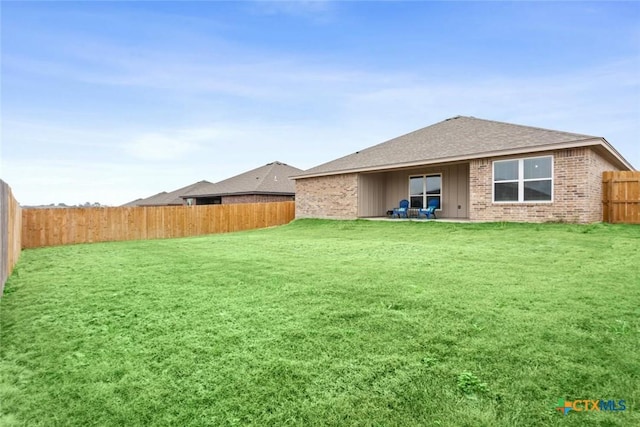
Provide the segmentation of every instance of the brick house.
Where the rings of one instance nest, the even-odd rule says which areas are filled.
[[[454,218],[481,221],[520,221],[535,222],[558,221],[586,223],[602,221],[602,171],[633,170],[632,166],[603,138],[466,117],[458,116],[315,167],[294,176],[296,184],[296,218],[326,218],[347,219],[383,216],[403,199],[409,200],[411,208],[426,207],[431,199],[438,201],[437,218]]]
[[[295,199],[295,183],[288,177],[303,172],[302,170],[277,161],[276,161],[216,183],[210,183],[200,186],[196,190],[184,193],[180,196],[185,200],[186,204],[195,205],[245,203],[263,203],[268,202],[291,201]]]

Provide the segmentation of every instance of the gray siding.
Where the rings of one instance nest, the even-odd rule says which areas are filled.
[[[360,173],[358,179],[358,217],[373,217],[385,215],[387,209],[386,204],[386,178],[387,174],[383,173],[365,174]]]
[[[468,218],[469,214],[469,163],[450,165],[450,171],[443,175],[443,190],[445,194],[444,206],[446,210],[442,215],[451,218]]]
[[[469,163],[461,163],[459,164],[453,164],[418,168],[391,172],[386,173],[386,192],[385,207],[379,215],[384,215],[384,211],[398,206],[399,201],[403,199],[408,199],[409,195],[409,176],[427,174],[442,174],[442,211],[438,211],[438,217],[447,218],[468,218],[469,192]]]

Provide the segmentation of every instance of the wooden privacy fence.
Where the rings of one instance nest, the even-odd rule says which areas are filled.
[[[142,207],[84,208],[54,209],[22,209],[22,247],[26,248],[95,242],[184,237],[268,227],[285,224],[294,219],[295,213],[295,202],[275,202],[271,203],[256,203],[194,206]]]
[[[633,223],[640,224],[640,171],[615,171],[615,172],[603,172],[603,221],[613,223]]]
[[[1,243],[0,250],[0,295],[1,297],[6,279],[10,276],[14,266],[17,262],[21,252],[21,209],[18,203],[13,196],[11,189],[4,181],[0,180],[0,239]]]

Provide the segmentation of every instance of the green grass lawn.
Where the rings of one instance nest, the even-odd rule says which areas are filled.
[[[640,426],[640,227],[604,225],[465,224],[421,222],[324,221],[303,220],[278,228],[193,238],[67,246],[24,251],[0,302],[1,338],[0,365],[0,424],[37,426],[236,425],[431,426]],[[626,411],[570,412],[566,417],[554,409],[559,399],[625,399]]]

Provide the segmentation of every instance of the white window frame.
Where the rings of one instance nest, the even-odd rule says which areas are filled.
[[[411,194],[411,178],[423,178],[423,192],[422,190],[423,204],[424,208],[428,207],[427,206],[427,197],[432,196],[440,196],[440,208],[436,209],[436,211],[442,211],[443,205],[443,186],[442,173],[427,173],[423,174],[410,175],[408,178],[408,199],[411,204],[411,197],[417,197]],[[434,177],[439,175],[440,179],[440,193],[436,195],[437,194],[426,194],[426,177]]]
[[[545,156],[541,156],[496,160],[492,162],[492,202],[496,204],[545,204],[553,203],[554,199],[554,158],[551,154]],[[495,201],[495,163],[508,162],[511,161],[518,161],[518,178],[515,180],[509,180],[499,181],[499,183],[505,183],[516,182],[518,185],[518,200],[514,201]],[[524,179],[524,160],[542,159],[543,158],[549,158],[551,162],[550,178],[536,178]],[[524,182],[533,182],[534,181],[551,181],[551,196],[550,200],[524,200]]]

